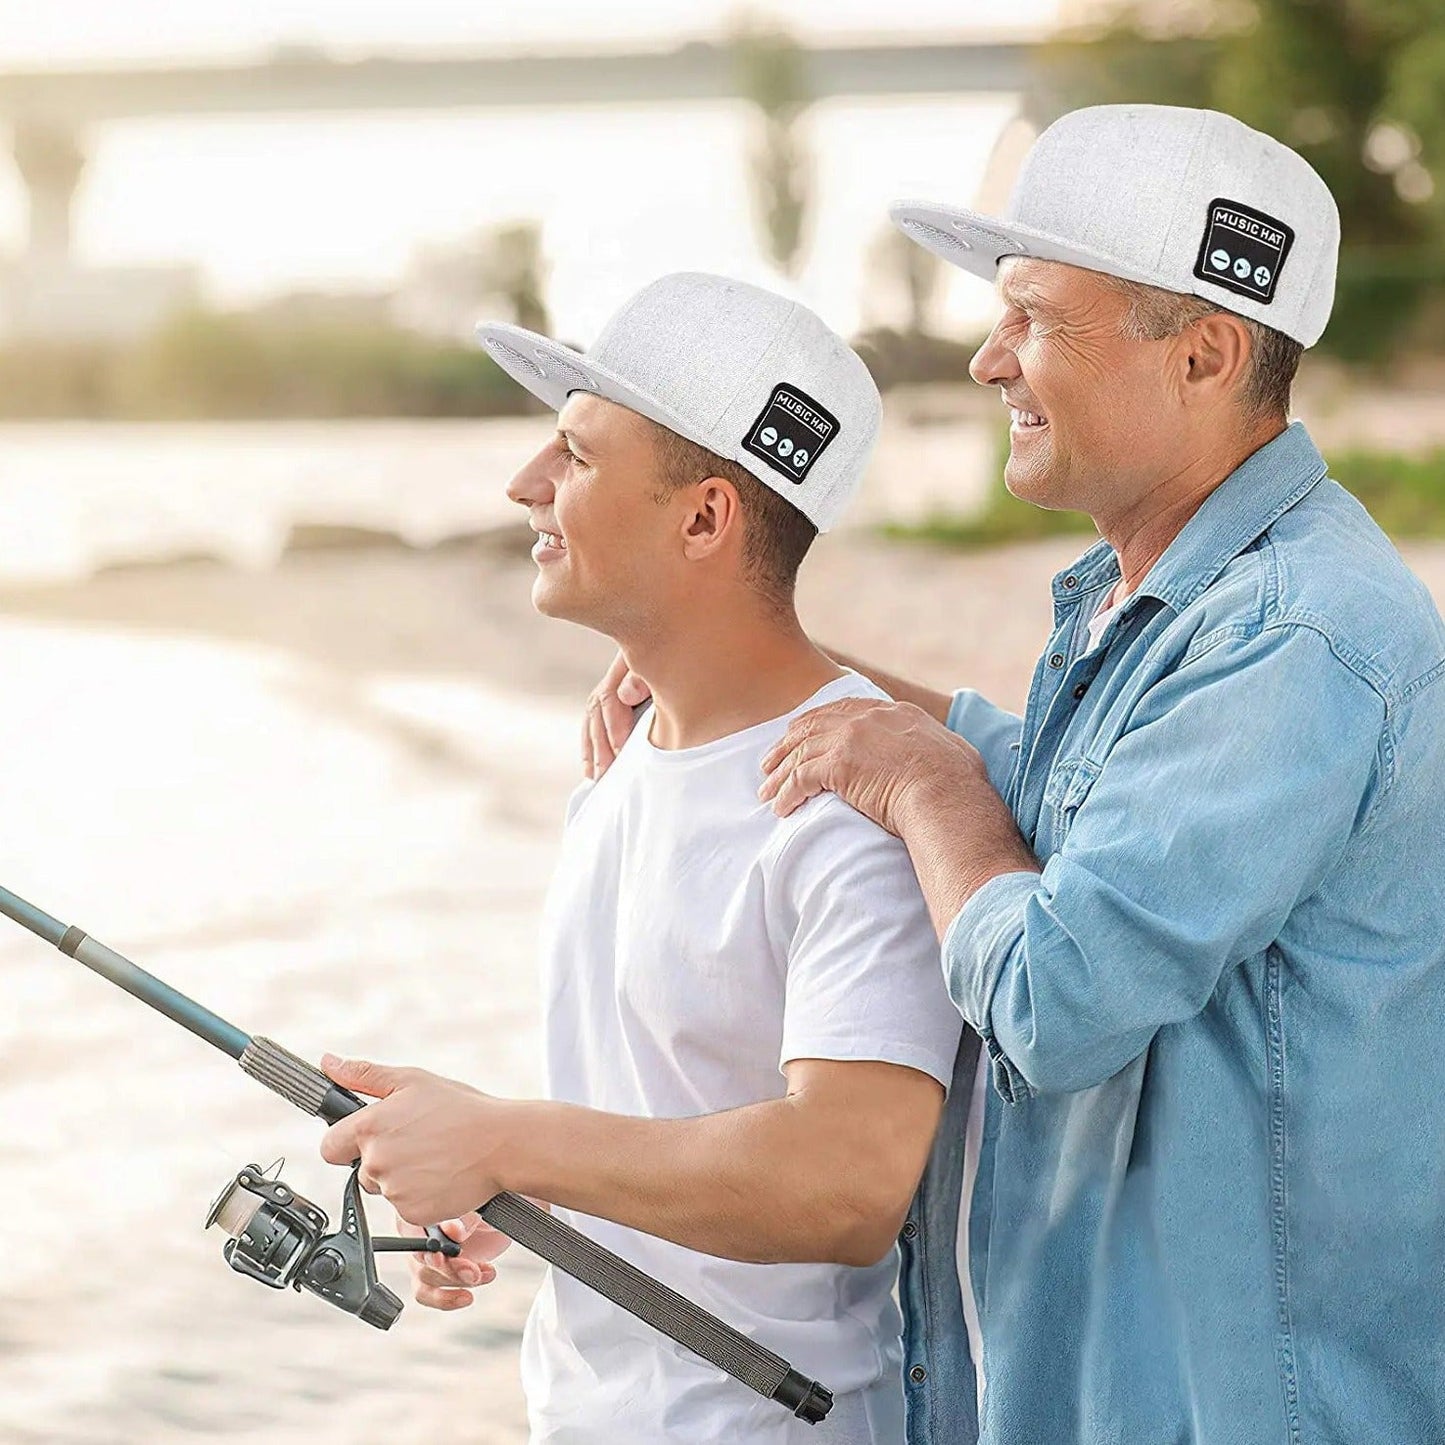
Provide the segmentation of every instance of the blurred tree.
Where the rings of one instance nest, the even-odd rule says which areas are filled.
[[[1445,314],[1445,4],[1440,0],[1222,0],[1206,6],[1195,0],[1127,0],[1108,9],[1102,29],[1054,41],[1042,54],[1034,103],[1044,121],[1079,105],[1128,101],[1205,106],[1227,112],[1299,150],[1326,180],[1341,210],[1342,250],[1335,308],[1322,347],[1349,360],[1375,360],[1404,348],[1437,349]]]
[[[750,183],[768,254],[783,275],[795,276],[802,264],[806,220],[813,193],[812,163],[802,132],[801,118],[812,101],[806,70],[806,51],[780,27],[746,16],[735,23],[731,40],[738,92],[756,108],[760,127],[749,153]]]
[[[535,221],[527,220],[496,226],[484,237],[480,257],[482,275],[496,297],[506,303],[516,324],[538,332],[547,332],[550,328],[544,296],[546,266],[542,249],[540,224]]]
[[[428,333],[469,339],[476,320],[483,314],[541,332],[550,330],[545,297],[546,266],[539,221],[522,219],[491,226],[461,241],[420,248],[416,254],[395,303],[395,313],[403,323]]]
[[[935,334],[937,314],[945,277],[945,263],[890,224],[879,232],[868,248],[865,263],[865,305],[870,312],[898,312],[897,301],[902,301],[905,334],[913,338]]]

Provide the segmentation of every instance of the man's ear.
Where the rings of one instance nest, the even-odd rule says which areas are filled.
[[[1190,324],[1179,336],[1183,349],[1180,356],[1181,401],[1216,403],[1219,399],[1238,393],[1248,372],[1252,354],[1252,340],[1248,330],[1239,318],[1228,312],[1211,313]]]
[[[692,506],[683,519],[684,555],[692,559],[702,559],[716,554],[740,533],[742,519],[739,496],[733,484],[725,478],[708,477],[689,489]]]

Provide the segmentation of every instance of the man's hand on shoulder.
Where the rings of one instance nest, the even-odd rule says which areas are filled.
[[[758,795],[784,817],[817,793],[831,791],[886,830],[901,836],[905,801],[910,790],[938,777],[982,772],[977,751],[915,704],[870,698],[846,698],[811,710],[792,720],[784,736],[761,761],[765,776]]]
[[[820,792],[831,791],[907,845],[940,940],[964,903],[991,878],[1010,871],[1042,871],[1007,805],[990,782],[986,766],[977,749],[914,704],[852,698],[824,705],[795,719],[780,742],[762,760],[764,779],[758,797],[783,817]]]

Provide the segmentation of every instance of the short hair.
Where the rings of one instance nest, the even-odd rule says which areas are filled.
[[[1301,343],[1279,331],[1204,298],[1100,273],[1130,303],[1123,322],[1124,335],[1136,340],[1161,340],[1178,335],[1190,324],[1212,314],[1231,314],[1245,326],[1252,343],[1242,401],[1251,418],[1288,419],[1291,389],[1305,348]]]
[[[658,503],[665,502],[674,491],[715,476],[730,481],[739,494],[743,527],[743,569],[750,583],[778,608],[791,608],[799,566],[819,532],[816,526],[785,498],[756,478],[748,469],[656,423],[652,423],[659,482]]]

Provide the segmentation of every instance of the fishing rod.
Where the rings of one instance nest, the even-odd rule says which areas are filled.
[[[207,1228],[219,1223],[230,1236],[223,1253],[233,1269],[271,1287],[305,1289],[380,1329],[391,1327],[403,1302],[376,1277],[374,1252],[410,1250],[456,1256],[461,1248],[434,1225],[424,1238],[375,1239],[369,1235],[359,1184],[359,1160],[353,1167],[344,1192],[341,1229],[327,1235],[326,1213],[281,1182],[278,1163],[265,1171],[252,1164],[237,1172],[209,1209]],[[500,1232],[763,1396],[813,1425],[824,1419],[834,1402],[831,1392],[737,1330],[521,1196],[504,1191],[474,1211]],[[308,1114],[332,1124],[367,1106],[365,1100],[333,1082],[324,1072],[266,1037],[249,1035],[75,927],[64,924],[0,886],[0,913],[236,1060],[247,1075]]]

